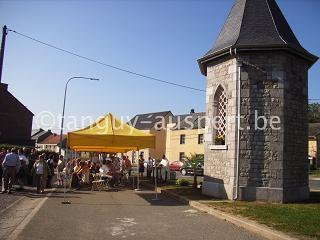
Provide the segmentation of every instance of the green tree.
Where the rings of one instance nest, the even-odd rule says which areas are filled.
[[[203,155],[199,155],[199,154],[194,153],[192,154],[189,155],[191,156],[185,157],[185,161],[189,163],[191,166],[193,170],[194,181],[193,182],[193,188],[197,188],[197,177],[196,170],[199,164],[199,161],[203,161],[204,160],[204,156]]]
[[[312,123],[320,122],[320,103],[313,103],[308,105],[309,122]]]

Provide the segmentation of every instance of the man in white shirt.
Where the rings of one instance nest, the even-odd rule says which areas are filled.
[[[64,167],[65,169],[65,164],[64,157],[65,156],[61,155],[60,154],[57,166],[57,174],[58,184],[59,186],[63,186],[63,178],[62,174]]]
[[[170,173],[169,168],[169,162],[165,155],[163,155],[162,159],[159,164],[161,167],[161,176],[162,180],[166,182],[168,178]]]
[[[3,184],[2,188],[3,188],[1,193],[6,193],[11,194],[12,185],[15,177],[16,173],[19,172],[21,164],[16,150],[15,148],[12,148],[10,153],[7,153],[4,159],[2,164],[3,172]]]

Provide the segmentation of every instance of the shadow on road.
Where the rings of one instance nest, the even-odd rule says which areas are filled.
[[[160,194],[158,194],[158,198],[156,201],[156,196],[155,192],[148,190],[143,190],[143,188],[141,192],[136,192],[137,196],[141,197],[142,198],[150,204],[156,206],[180,206],[187,205],[180,202],[170,198],[164,196]]]

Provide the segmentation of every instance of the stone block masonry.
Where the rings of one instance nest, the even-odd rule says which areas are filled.
[[[274,202],[294,202],[309,199],[308,165],[308,70],[319,58],[302,47],[275,1],[257,0],[236,0],[216,41],[211,49],[198,61],[201,73],[207,76],[206,112],[208,121],[206,125],[205,174],[203,186],[203,193],[217,197],[246,200],[258,200]],[[224,119],[215,126],[210,119],[226,115],[227,124],[224,128]],[[225,135],[225,146],[215,146],[224,142],[220,134]],[[240,114],[240,125],[234,118]],[[217,131],[220,137],[215,142]]]
[[[307,133],[308,124],[307,119],[307,71],[308,67],[306,61],[288,53],[282,52],[259,52],[241,56],[245,63],[249,61],[250,65],[243,64],[241,68],[241,113],[244,117],[241,122],[242,131],[240,137],[241,142],[240,147],[240,198],[244,200],[258,200],[282,202],[288,202],[308,199],[309,195],[308,180],[308,173],[307,146],[308,142]],[[279,117],[280,123],[276,126],[279,130],[273,129],[268,125],[264,130],[254,130],[254,111],[268,119],[273,116]],[[292,194],[295,190],[297,194]]]

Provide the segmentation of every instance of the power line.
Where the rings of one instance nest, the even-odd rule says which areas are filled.
[[[90,58],[76,53],[59,47],[53,45],[42,41],[24,34],[23,34],[12,29],[8,29],[8,31],[15,33],[30,40],[31,40],[46,46],[57,50],[77,57],[85,60],[105,66],[120,71],[140,77],[159,82],[166,84],[175,86],[188,89],[202,92],[206,92],[206,90],[196,88],[176,83],[159,79],[154,77],[135,72],[122,68],[109,64]],[[320,99],[307,99],[310,101],[320,101]],[[247,62],[244,63],[248,64]]]
[[[153,77],[146,75],[122,68],[109,64],[90,58],[76,53],[59,47],[53,45],[39,40],[11,29],[7,30],[10,31],[28,39],[36,42],[46,46],[57,50],[77,57],[92,62],[111,68],[130,74],[140,77],[148,79],[166,84],[197,91],[204,92],[205,92],[205,90],[192,87],[176,83],[163,80]]]

